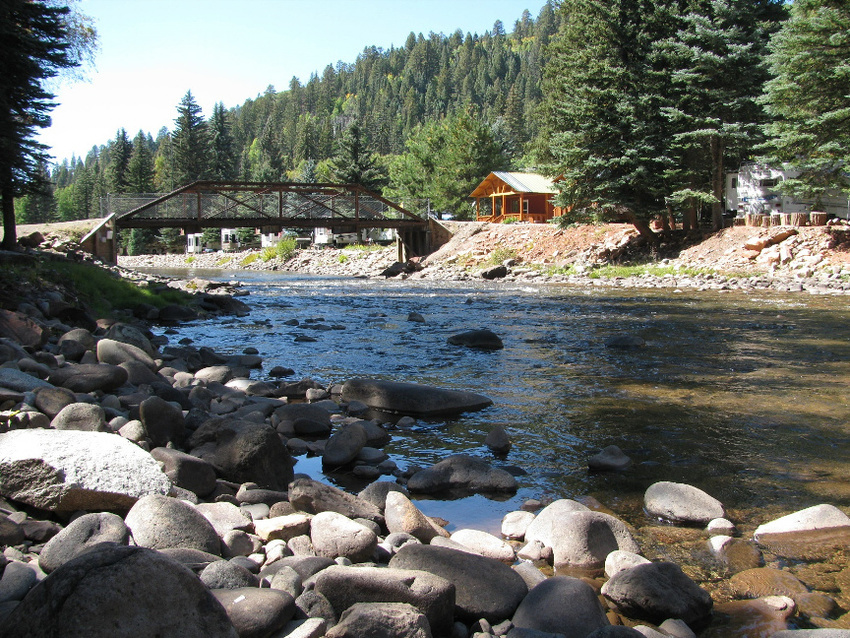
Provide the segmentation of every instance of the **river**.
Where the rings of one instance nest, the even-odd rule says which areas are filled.
[[[361,375],[479,392],[493,398],[494,406],[449,420],[421,421],[411,430],[397,430],[386,450],[402,469],[412,463],[425,467],[457,451],[482,456],[519,474],[517,495],[503,501],[476,496],[450,501],[417,501],[423,512],[450,520],[449,530],[469,526],[498,533],[500,517],[531,497],[543,500],[593,497],[618,516],[638,527],[649,522],[642,508],[643,491],[656,480],[672,480],[695,485],[724,502],[731,519],[744,531],[782,515],[821,502],[850,507],[850,324],[846,298],[797,294],[650,290],[334,278],[263,272],[157,271],[164,274],[242,281],[250,296],[241,298],[253,308],[249,317],[193,321],[179,327],[171,342],[187,337],[224,354],[241,353],[245,347],[256,347],[264,359],[264,371],[280,364],[328,385]],[[502,337],[506,349],[487,353],[447,345],[449,335],[472,328],[489,328]],[[634,462],[624,474],[589,474],[586,459],[611,443],[619,446]],[[300,457],[295,469],[353,491],[363,486],[349,475],[323,475],[319,460]],[[506,427],[514,444],[506,458],[495,458],[482,441],[496,423]],[[608,337],[626,334],[644,338],[647,346],[633,351],[605,347]],[[425,323],[407,321],[410,312],[421,313]],[[295,342],[297,335],[310,335],[316,342]]]

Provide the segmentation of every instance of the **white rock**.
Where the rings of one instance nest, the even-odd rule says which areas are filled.
[[[460,529],[451,534],[450,539],[474,550],[479,554],[505,562],[513,562],[515,558],[515,551],[511,545],[492,535],[483,531],[471,529]]]
[[[604,570],[606,575],[610,578],[620,571],[631,568],[637,565],[652,562],[639,554],[633,552],[622,550],[616,550],[609,553],[605,560]]]
[[[591,511],[586,506],[576,501],[568,499],[560,499],[553,502],[540,511],[526,529],[525,538],[526,542],[537,541],[548,547],[552,547],[553,541],[553,531],[561,524],[563,516],[580,511]]]
[[[822,529],[850,526],[850,517],[833,505],[827,504],[821,504],[788,515],[761,525],[755,530],[754,538],[757,542],[760,536],[768,534],[781,534],[810,531]]]
[[[710,537],[708,542],[711,550],[714,555],[720,555],[723,550],[733,539],[731,536],[725,535],[717,535]]]
[[[516,540],[523,539],[530,523],[534,520],[535,516],[532,512],[522,511],[512,511],[504,516],[501,523],[501,534],[507,538]]]
[[[723,535],[732,535],[737,531],[735,525],[727,519],[723,518],[717,518],[710,521],[707,526],[706,529],[709,533]]]

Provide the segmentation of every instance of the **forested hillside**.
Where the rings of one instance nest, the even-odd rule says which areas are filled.
[[[156,133],[118,131],[113,140],[97,142],[85,158],[64,159],[53,167],[43,166],[54,188],[42,196],[31,195],[16,201],[18,223],[77,219],[99,215],[100,198],[108,193],[166,192],[196,178],[238,179],[262,181],[308,181],[334,178],[331,159],[338,151],[342,135],[355,121],[370,159],[385,174],[389,195],[410,196],[403,185],[388,183],[391,166],[406,149],[405,144],[423,124],[450,126],[448,146],[467,152],[476,152],[470,145],[482,144],[483,156],[496,167],[525,167],[525,155],[538,134],[538,118],[546,46],[558,29],[558,16],[552,0],[545,3],[536,18],[526,10],[509,31],[498,21],[485,34],[410,34],[403,47],[384,49],[368,45],[355,61],[330,64],[303,84],[295,77],[284,91],[270,86],[264,94],[229,110],[219,103],[207,120],[190,93],[175,108],[175,124]]]

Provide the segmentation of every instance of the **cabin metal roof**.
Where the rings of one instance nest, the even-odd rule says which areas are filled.
[[[552,179],[536,173],[494,171],[483,180],[470,196],[475,197],[483,197],[490,196],[495,190],[493,182],[495,178],[504,183],[513,193],[544,193],[553,194],[557,193]]]

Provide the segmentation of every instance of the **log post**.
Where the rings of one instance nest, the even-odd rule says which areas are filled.
[[[810,224],[813,226],[822,226],[826,225],[827,219],[827,213],[818,211],[812,211],[810,214]]]

